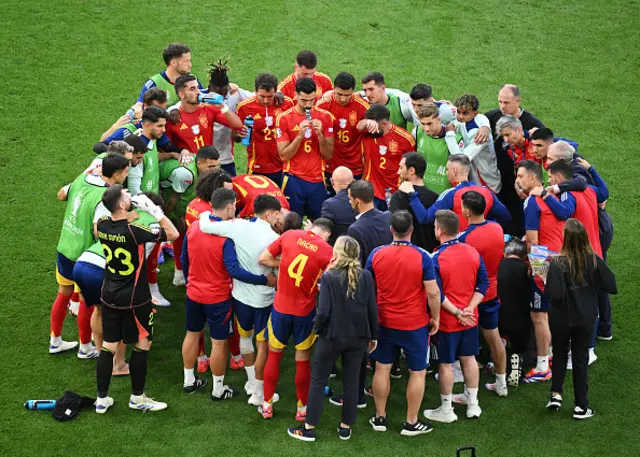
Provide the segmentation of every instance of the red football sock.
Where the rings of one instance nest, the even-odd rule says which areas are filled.
[[[264,370],[264,399],[268,401],[272,400],[280,375],[280,363],[284,354],[283,352],[274,352],[269,350],[266,364]]]
[[[67,312],[67,308],[71,298],[71,296],[66,296],[58,293],[56,299],[53,304],[51,311],[50,318],[50,328],[51,336],[57,337],[61,335],[63,325],[65,317]]]
[[[79,293],[75,291],[74,291],[71,296],[71,301],[74,302],[79,302]]]
[[[182,264],[180,258],[182,252],[182,248],[184,239],[184,234],[181,233],[177,239],[173,241],[174,260],[175,268],[178,270],[182,270]]]
[[[298,401],[298,406],[307,406],[308,394],[310,385],[311,377],[310,360],[305,361],[296,361],[296,374],[295,379],[296,389]]]
[[[92,333],[91,328],[91,318],[94,310],[93,306],[87,308],[85,301],[81,299],[79,307],[77,320],[79,337],[81,344],[87,344],[91,342],[91,337]]]
[[[198,352],[199,356],[204,354],[205,346],[204,333],[200,335],[198,346]]]
[[[240,336],[237,327],[237,323],[234,318],[234,332],[232,336],[228,339],[229,349],[230,352],[232,356],[236,357],[240,355],[240,350],[239,346]]]
[[[150,284],[157,284],[157,276],[158,256],[160,251],[161,243],[157,242],[147,260],[147,279]]]

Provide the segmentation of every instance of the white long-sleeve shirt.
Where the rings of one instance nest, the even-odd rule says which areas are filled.
[[[497,160],[492,141],[490,136],[487,142],[480,144],[476,144],[473,139],[481,127],[486,127],[491,128],[488,118],[482,114],[478,114],[474,119],[466,123],[454,122],[457,128],[457,132],[462,136],[464,147],[461,149],[456,138],[456,132],[452,131],[448,131],[445,136],[445,140],[451,154],[462,154],[468,157],[471,162],[472,168],[472,180],[478,184],[485,185],[496,193],[500,193],[502,186],[500,172],[497,165]]]
[[[233,152],[234,143],[232,137],[232,129],[229,128],[218,123],[214,123],[214,142],[213,146],[220,152],[220,163],[223,165],[234,163]],[[235,93],[226,97],[224,101],[225,105],[232,111],[235,113],[238,103],[254,95],[255,93],[239,88]]]
[[[241,219],[234,219],[229,221],[215,222],[210,221],[208,211],[200,215],[200,229],[205,233],[219,235],[233,240],[235,244],[239,262],[241,267],[250,272],[257,275],[265,275],[274,271],[258,263],[258,257],[278,236],[272,229],[269,223],[259,218],[249,220]],[[273,305],[275,291],[273,287],[249,284],[233,279],[233,285],[232,296],[242,303],[255,308],[263,308]]]

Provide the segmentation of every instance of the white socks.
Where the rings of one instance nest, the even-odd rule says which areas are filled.
[[[478,388],[465,388],[467,395],[468,405],[473,405],[478,404]]]
[[[246,366],[245,364],[245,370],[247,375],[248,381],[249,382],[253,384],[257,383],[256,382],[255,370],[255,366]]]
[[[212,394],[216,396],[216,397],[220,397],[222,394],[224,390],[224,375],[222,376],[215,376],[214,374],[213,379],[213,389]]]
[[[539,372],[544,372],[549,370],[548,356],[537,356],[537,363],[536,368],[535,370]]]
[[[448,394],[450,395],[441,395],[441,410],[444,412],[449,412],[452,408],[452,394]]]
[[[184,368],[184,387],[191,386],[195,383],[195,377],[194,370],[193,368],[189,369]]]
[[[264,397],[264,381],[262,380],[257,380],[256,378],[255,382],[254,395],[258,397],[263,399]]]
[[[62,343],[62,339],[61,336],[53,337],[52,335],[50,338],[50,345],[57,347],[58,346]]]
[[[503,386],[506,385],[506,374],[496,374],[496,383]]]

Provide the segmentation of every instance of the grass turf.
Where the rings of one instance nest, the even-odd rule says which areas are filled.
[[[639,453],[638,418],[632,407],[640,396],[638,358],[640,320],[635,302],[640,293],[632,261],[639,256],[637,202],[640,195],[637,184],[638,51],[639,2],[552,1],[510,3],[449,1],[440,3],[371,1],[361,5],[324,1],[263,4],[224,1],[205,6],[183,1],[136,4],[120,0],[46,3],[28,0],[3,5],[4,94],[0,101],[0,181],[4,195],[0,201],[2,248],[0,271],[4,286],[0,289],[3,381],[0,393],[0,455],[182,455],[373,455],[417,454],[449,457],[462,444],[476,444],[479,457],[531,455],[630,456]],[[167,412],[140,415],[126,408],[129,379],[114,379],[111,388],[117,405],[104,417],[87,412],[71,423],[57,424],[47,413],[27,412],[21,405],[26,399],[59,398],[66,389],[93,396],[95,385],[95,361],[78,361],[73,353],[52,357],[46,351],[50,305],[55,295],[55,250],[64,205],[54,200],[57,189],[73,179],[92,158],[91,144],[133,103],[145,78],[162,69],[161,50],[170,41],[186,41],[193,49],[194,72],[203,79],[206,65],[221,56],[232,55],[230,79],[249,89],[257,72],[269,71],[282,78],[291,72],[295,53],[308,47],[319,53],[319,68],[330,75],[349,70],[358,78],[368,71],[383,71],[390,86],[409,90],[416,82],[431,82],[437,98],[453,99],[468,92],[481,98],[481,112],[496,106],[497,91],[505,81],[520,85],[526,107],[560,135],[579,141],[581,151],[600,171],[612,189],[609,207],[617,228],[609,262],[618,276],[620,295],[614,298],[614,341],[597,345],[598,361],[591,369],[590,399],[598,415],[584,424],[570,419],[571,387],[568,379],[565,410],[551,415],[543,407],[549,385],[527,385],[510,391],[509,399],[499,399],[481,389],[480,400],[485,413],[479,421],[461,420],[453,425],[436,425],[431,435],[412,439],[398,436],[404,416],[404,380],[393,381],[389,408],[390,432],[374,433],[366,423],[374,408],[359,413],[352,441],[342,444],[334,434],[340,411],[327,403],[319,433],[321,440],[312,446],[288,439],[285,429],[292,424],[295,409],[292,356],[284,358],[275,419],[266,423],[242,398],[230,402],[212,403],[207,394],[183,395],[180,346],[183,334],[183,291],[170,286],[170,266],[162,268],[161,287],[174,306],[159,311],[148,379],[148,393],[170,404]],[[436,384],[431,378],[422,407],[435,407],[439,401]],[[74,319],[68,318],[63,334],[67,339],[76,338]],[[245,375],[230,373],[229,384],[242,387]],[[240,171],[247,165],[243,153],[237,152]]]

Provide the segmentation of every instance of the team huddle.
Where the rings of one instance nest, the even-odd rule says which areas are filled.
[[[605,260],[614,230],[606,209],[609,189],[592,165],[576,153],[577,143],[559,137],[521,106],[519,88],[508,84],[499,89],[499,109],[480,114],[478,97],[466,93],[453,102],[435,100],[430,85],[418,84],[408,93],[386,87],[384,75],[374,71],[361,78],[361,92],[353,75],[341,71],[333,80],[316,70],[318,57],[310,50],[298,53],[293,73],[280,81],[269,72],[257,75],[252,92],[229,82],[227,62],[219,61],[210,67],[207,88],[191,72],[191,51],[185,44],[172,43],[162,53],[167,69],[146,81],[135,104],[98,139],[90,165],[71,183],[61,188],[57,199],[67,201],[57,252],[58,293],[51,311],[50,354],[77,349],[78,359],[97,359],[97,413],[105,413],[114,403],[108,392],[112,376],[131,376],[130,409],[158,412],[168,406],[145,395],[145,382],[157,308],[172,306],[158,288],[158,258],[173,253],[173,286],[186,288],[186,333],[182,346],[185,394],[192,394],[209,383],[197,374],[212,370],[212,401],[236,399],[241,393],[224,382],[227,368],[246,371],[244,395],[265,419],[273,418],[282,358],[291,339],[295,348],[296,420],[304,424],[287,432],[295,439],[315,441],[316,410],[307,415],[313,364],[311,351],[326,315],[319,303],[330,293],[323,285],[326,273],[338,264],[370,273],[375,325],[367,353],[356,362],[355,390],[344,381],[345,394],[330,396],[330,403],[344,408],[339,437],[348,440],[353,420],[346,407],[365,408],[371,396],[377,412],[369,421],[375,431],[386,431],[390,378],[400,378],[408,367],[407,412],[401,435],[414,436],[430,432],[433,426],[417,417],[424,397],[426,374],[437,368],[441,404],[422,413],[428,421],[450,423],[458,419],[453,404],[466,405],[466,418],[480,418],[478,357],[484,345],[496,380],[484,387],[494,395],[507,398],[509,387],[552,380],[552,363],[582,373],[595,359],[595,339],[611,340],[611,308],[607,292],[598,295],[599,321],[584,338],[574,335],[553,346],[544,262],[562,251],[570,220],[579,220],[595,253]],[[80,344],[62,340],[63,323],[70,309],[77,317]],[[247,147],[247,173],[239,174],[233,157],[236,142]],[[576,393],[576,420],[594,415],[586,401],[586,378],[583,396]],[[546,406],[556,410],[561,403],[562,381]],[[206,355],[204,331],[208,325],[211,351]],[[462,394],[452,393],[456,382],[465,382]],[[589,360],[573,354],[583,345]],[[127,344],[133,348],[127,364],[124,358]],[[367,383],[368,371],[373,371],[373,385]]]

